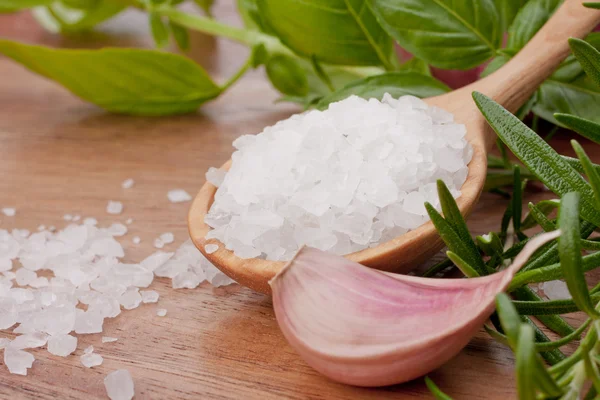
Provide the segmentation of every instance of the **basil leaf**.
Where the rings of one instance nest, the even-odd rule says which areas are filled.
[[[596,143],[600,143],[600,124],[569,114],[562,114],[558,113],[554,114],[554,118],[562,125],[576,132],[582,136],[587,138],[592,141]]]
[[[512,23],[521,7],[528,1],[526,0],[494,0],[496,7],[498,11],[501,23],[502,31],[505,32]]]
[[[576,192],[572,192],[564,195],[561,200],[561,204],[559,214],[559,227],[562,233],[558,240],[559,246],[559,254],[561,265],[567,286],[575,304],[583,311],[591,317],[595,318],[600,317],[600,313],[596,311],[592,303],[583,270],[581,251],[579,213],[580,215],[580,194]]]
[[[183,51],[188,51],[190,46],[189,41],[189,34],[187,29],[169,20],[169,27],[172,34],[176,42],[179,49]]]
[[[365,0],[261,0],[257,0],[262,20],[288,47],[298,54],[308,58],[314,55],[321,61],[333,64],[358,65],[382,65],[389,69],[394,69],[391,59],[393,55],[392,40],[380,26]]]
[[[569,45],[575,57],[579,62],[586,73],[597,86],[600,86],[600,53],[591,45],[582,40],[574,38],[569,38]]]
[[[261,19],[256,0],[237,0],[237,8],[245,27],[250,29],[255,30],[266,32],[267,31]]]
[[[581,193],[581,201],[582,205],[581,216],[586,220],[600,227],[600,211],[594,208],[594,196],[590,186],[577,171],[573,168],[540,137],[517,118],[491,99],[480,93],[474,92],[473,97],[478,107],[490,125],[502,140],[521,161],[525,166],[554,192],[561,196],[574,191]]]
[[[59,2],[54,2],[48,7],[34,9],[33,14],[37,21],[47,30],[53,32],[74,32],[88,30],[105,21],[113,17],[126,9],[125,5],[117,0],[101,0],[96,2],[90,7],[83,9],[76,9]]]
[[[396,98],[405,95],[412,95],[417,97],[424,98],[439,95],[451,91],[448,87],[433,77],[413,72],[391,72],[365,78],[351,83],[339,90],[327,96],[320,101],[317,106],[320,109],[324,109],[332,102],[340,101],[351,95],[356,95],[365,98],[376,98],[381,99],[385,93],[389,93],[392,97]]]
[[[283,55],[275,55],[268,60],[266,66],[266,72],[269,79],[275,88],[285,95],[302,97],[307,95],[309,90],[307,76],[302,67],[298,64],[297,60],[291,57]]]
[[[431,71],[429,65],[424,61],[416,57],[414,57],[399,66],[401,71],[409,71],[421,73],[421,74],[431,76]]]
[[[211,9],[214,3],[214,0],[194,0],[194,1],[204,12],[207,16],[212,17],[212,14]]]
[[[0,12],[12,12],[33,7],[40,6],[48,5],[54,2],[56,0],[0,0]]]
[[[530,41],[537,32],[548,20],[562,2],[562,0],[529,0],[525,5],[518,13],[508,31],[508,35],[507,48],[511,49],[518,50],[524,47],[526,43]]]
[[[464,1],[442,0],[369,0],[374,12],[384,28],[400,45],[416,56],[436,67],[447,69],[469,69],[477,66],[494,56],[501,43],[502,32],[494,0],[478,0]]]
[[[204,102],[214,98],[220,94],[221,88],[215,84],[201,67],[183,56],[151,50],[131,49],[70,50],[27,45],[7,40],[0,40],[0,52],[39,74],[56,81],[81,98],[113,112],[140,115],[164,115],[185,113],[194,111]]]

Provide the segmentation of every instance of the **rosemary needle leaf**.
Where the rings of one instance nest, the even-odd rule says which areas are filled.
[[[539,301],[525,301],[515,300],[513,303],[519,313],[525,315],[541,316],[548,315],[556,316],[556,314],[566,314],[579,311],[582,309],[571,299],[565,299],[563,300]],[[600,294],[595,294],[590,297],[592,301],[596,302],[600,301]]]
[[[600,176],[593,167],[593,165],[591,161],[582,147],[577,141],[573,140],[572,139],[571,144],[577,155],[579,159],[588,178],[590,184],[593,190],[597,208],[600,209]]]
[[[522,321],[514,305],[509,296],[503,293],[501,293],[496,296],[496,310],[510,347],[515,349],[517,344],[520,326]]]
[[[542,213],[546,217],[554,210],[559,207],[560,203],[559,199],[553,199],[549,200],[543,200],[534,205],[538,212]],[[532,228],[540,223],[535,219],[530,210],[530,213],[526,215],[521,225],[521,230],[526,230]],[[530,202],[529,208],[531,211],[531,203]]]
[[[433,395],[435,399],[440,400],[452,400],[452,398],[441,391],[438,387],[429,377],[425,377],[425,382],[428,388]]]
[[[569,44],[574,55],[585,72],[596,85],[600,86],[600,53],[590,44],[581,39],[573,38],[569,38]]]
[[[517,387],[520,400],[536,400],[536,390],[534,377],[535,369],[535,356],[534,333],[533,329],[529,325],[523,324],[519,326],[518,341],[515,352],[516,360],[516,367]]]
[[[513,179],[513,192],[512,201],[513,223],[513,228],[518,234],[521,230],[522,204],[522,195],[521,176],[521,172],[519,166],[514,166],[513,171],[514,176]]]
[[[451,251],[447,251],[446,255],[460,270],[467,278],[472,278],[480,276],[474,268],[456,254]]]
[[[598,318],[600,315],[595,309],[592,303],[586,281],[584,276],[581,249],[579,218],[580,206],[580,195],[576,192],[572,192],[564,195],[561,201],[561,205],[559,215],[559,225],[562,232],[559,238],[559,255],[562,268],[569,291],[575,304],[583,311],[593,318]]]
[[[555,230],[556,228],[554,223],[548,219],[544,211],[539,208],[533,203],[529,203],[528,206],[530,213],[529,215],[534,219],[537,224],[541,226],[543,230],[547,232]]]
[[[565,114],[557,113],[553,115],[559,123],[576,132],[582,136],[596,143],[600,143],[600,124],[571,114]]]
[[[566,345],[576,340],[580,339],[581,335],[590,324],[592,319],[587,319],[582,325],[570,334],[564,337],[554,341],[544,342],[536,342],[536,351],[546,351],[556,349]],[[508,340],[507,336],[497,331],[492,329],[486,325],[483,326],[486,331],[492,338],[500,343],[508,345]]]

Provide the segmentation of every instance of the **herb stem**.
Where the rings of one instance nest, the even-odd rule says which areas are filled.
[[[221,86],[221,90],[224,91],[226,90],[236,82],[251,68],[253,61],[253,55],[251,55],[247,60],[243,66],[228,80]]]

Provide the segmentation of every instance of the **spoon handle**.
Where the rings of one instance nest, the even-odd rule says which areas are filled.
[[[542,82],[548,78],[568,55],[570,51],[567,39],[571,37],[583,38],[595,28],[600,22],[600,10],[591,9],[583,6],[583,0],[566,0],[528,44],[504,66],[489,76],[467,87],[470,92],[475,90],[483,93],[492,98],[511,112],[517,111],[537,89]]]

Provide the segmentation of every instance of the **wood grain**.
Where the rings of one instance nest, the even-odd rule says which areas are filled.
[[[173,231],[177,241],[167,249],[173,249],[187,238],[186,217],[189,204],[170,204],[165,195],[170,188],[183,188],[193,194],[203,185],[206,168],[224,163],[231,153],[231,141],[241,134],[256,132],[297,110],[294,106],[272,104],[277,97],[260,72],[252,72],[226,94],[193,115],[156,119],[110,115],[77,99],[53,83],[32,74],[6,59],[0,59],[0,177],[0,207],[15,206],[18,214],[12,218],[0,217],[0,228],[36,228],[39,224],[64,226],[63,213],[97,217],[102,224],[134,218],[125,242],[137,234],[143,239],[140,245],[127,244],[127,261],[138,261],[155,250],[150,242],[162,232]],[[277,326],[268,297],[239,286],[215,289],[205,284],[195,290],[173,290],[168,279],[158,279],[151,287],[162,294],[158,306],[169,311],[165,318],[156,317],[156,305],[144,305],[106,322],[104,335],[118,337],[118,342],[101,344],[101,334],[80,335],[77,353],[65,359],[51,355],[44,349],[33,350],[36,360],[27,377],[10,375],[0,359],[0,399],[105,399],[103,376],[116,369],[127,368],[135,379],[136,399],[387,399],[432,398],[421,379],[402,385],[379,389],[362,389],[332,383],[314,372],[289,348]],[[507,399],[515,397],[512,352],[480,332],[460,355],[430,375],[441,388],[456,399]],[[131,13],[110,24],[103,34],[68,39],[42,32],[28,14],[0,16],[0,35],[64,47],[149,44],[142,15]],[[194,35],[194,56],[219,80],[225,80],[243,60],[247,50],[232,43]],[[507,200],[485,193],[470,219],[470,227],[478,234],[497,229]],[[104,364],[91,370],[83,367],[78,358],[89,343],[104,357]],[[217,17],[230,21],[237,21],[231,2],[219,2]],[[108,199],[124,201],[124,214],[116,217],[104,213]],[[119,184],[129,176],[137,181],[134,188],[124,192]],[[568,148],[568,137],[558,137],[553,144],[562,151]],[[529,200],[552,197],[548,192],[528,193]],[[597,146],[585,146],[596,162],[600,159]],[[12,337],[3,331],[0,337]]]

